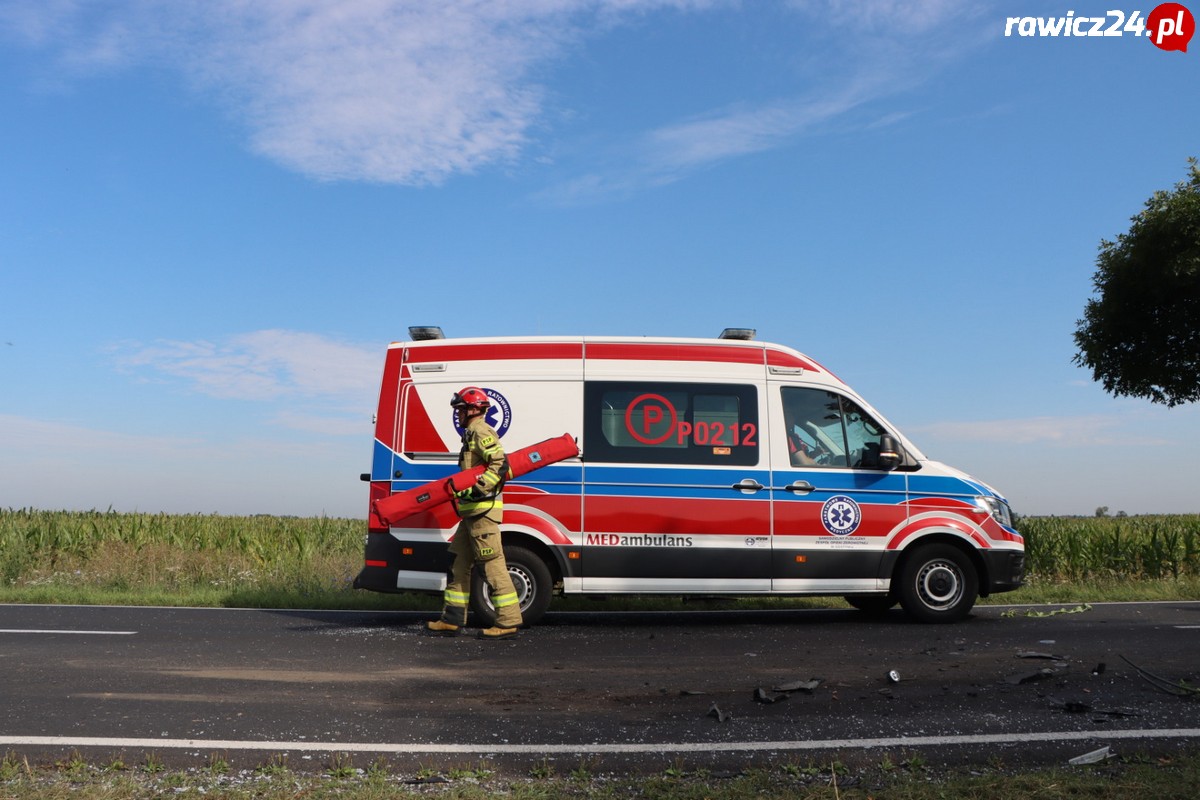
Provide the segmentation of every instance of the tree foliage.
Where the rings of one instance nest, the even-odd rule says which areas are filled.
[[[1094,378],[1113,396],[1142,397],[1169,407],[1200,400],[1200,164],[1192,157],[1189,177],[1175,186],[1173,191],[1157,191],[1145,204],[1144,210],[1132,218],[1130,230],[1113,241],[1101,241],[1093,283],[1097,295],[1089,300],[1073,337],[1078,348],[1074,363],[1092,370]]]

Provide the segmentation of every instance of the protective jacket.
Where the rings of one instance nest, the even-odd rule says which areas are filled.
[[[467,519],[484,516],[498,523],[502,520],[503,503],[501,490],[504,478],[508,471],[507,459],[498,434],[484,420],[483,416],[475,416],[469,420],[462,437],[462,448],[459,455],[459,469],[464,470],[483,464],[487,468],[480,475],[473,487],[459,496],[457,506],[459,516]]]

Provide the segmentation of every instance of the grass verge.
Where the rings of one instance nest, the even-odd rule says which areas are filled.
[[[960,770],[927,768],[919,758],[882,757],[877,765],[862,770],[838,764],[791,763],[727,775],[671,769],[650,777],[595,774],[583,764],[563,773],[544,763],[523,776],[499,775],[484,767],[404,775],[380,761],[361,769],[346,758],[294,772],[280,756],[253,770],[236,772],[215,755],[206,769],[167,769],[150,754],[136,767],[114,757],[98,763],[75,756],[39,766],[12,752],[0,760],[0,799],[9,800],[180,798],[399,798],[658,798],[662,800],[741,800],[745,798],[877,798],[999,800],[1003,798],[1193,798],[1200,783],[1200,752],[1185,752],[1172,759],[1125,758],[1090,767],[1022,771],[999,764]],[[351,583],[360,564],[364,523],[350,520],[0,510],[0,603],[79,604],[438,611],[439,598],[415,594],[384,595],[354,590]],[[1028,585],[1017,591],[980,600],[981,604],[1076,604],[1112,601],[1200,599],[1200,516],[1091,520],[1022,520],[1031,565]],[[571,611],[845,608],[842,598],[613,598],[602,600],[572,597],[557,599],[552,609]]]
[[[522,775],[499,774],[483,764],[443,771],[422,770],[414,774],[397,774],[382,758],[365,767],[356,767],[347,757],[333,757],[322,769],[294,773],[283,756],[272,757],[255,769],[233,771],[217,756],[204,767],[170,772],[149,755],[140,765],[127,765],[117,757],[103,763],[88,763],[75,754],[53,765],[37,766],[10,752],[0,764],[0,796],[8,800],[63,800],[84,797],[94,800],[140,800],[144,798],[197,798],[233,800],[281,800],[301,797],[311,800],[352,797],[362,800],[395,800],[432,797],[456,800],[502,797],[517,800],[564,798],[575,800],[624,800],[629,797],[662,800],[745,800],[752,798],[943,800],[949,798],[969,800],[1062,800],[1085,797],[1095,800],[1126,800],[1130,797],[1150,797],[1160,800],[1192,800],[1200,780],[1200,753],[1190,750],[1164,759],[1136,755],[1087,766],[1015,771],[998,762],[982,768],[932,769],[918,757],[882,756],[877,763],[857,769],[838,762],[797,762],[730,773],[690,772],[672,767],[652,775],[624,776],[593,772],[586,763],[562,772],[543,762]]]

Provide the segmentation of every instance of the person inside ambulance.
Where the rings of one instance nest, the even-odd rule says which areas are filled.
[[[809,444],[811,437],[806,438],[797,426],[791,426],[788,430],[788,438],[789,454],[791,465],[795,467],[808,466],[816,466],[819,462],[811,453],[815,452],[816,448]]]
[[[785,419],[790,461],[792,467],[894,469],[903,459],[902,454],[896,452],[895,440],[851,399],[824,390],[786,386],[783,390]]]
[[[833,453],[819,435],[831,420],[837,421],[838,416],[835,408],[831,411],[826,393],[807,390],[785,392],[785,424],[790,462],[793,467],[818,467],[831,466]]]
[[[456,510],[461,520],[451,541],[449,551],[455,555],[451,576],[446,588],[441,619],[427,623],[427,631],[440,635],[456,635],[466,626],[470,597],[472,572],[476,564],[481,565],[497,615],[495,625],[479,632],[479,638],[493,640],[515,638],[522,620],[517,594],[508,572],[502,547],[500,526],[503,507],[501,490],[509,465],[498,435],[484,420],[491,403],[485,392],[478,387],[468,386],[453,395],[451,402],[459,427],[463,429],[458,469],[465,470],[482,465],[486,467],[474,485],[456,495]]]

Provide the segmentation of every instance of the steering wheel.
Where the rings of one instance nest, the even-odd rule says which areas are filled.
[[[815,460],[817,464],[826,465],[833,463],[835,455],[823,441],[820,433],[820,429],[811,421],[804,424],[810,430],[814,445],[809,456]]]

